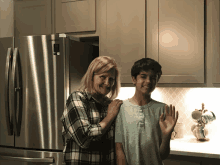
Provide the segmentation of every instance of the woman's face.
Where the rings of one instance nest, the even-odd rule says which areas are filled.
[[[93,80],[93,85],[95,92],[95,93],[100,94],[106,96],[112,89],[113,84],[114,86],[116,74],[115,71],[115,69],[113,68],[108,71],[103,73],[97,74],[94,75]]]

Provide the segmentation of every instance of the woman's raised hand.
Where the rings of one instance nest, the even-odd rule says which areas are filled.
[[[120,107],[123,102],[122,100],[116,99],[114,100],[109,104],[108,109],[107,115],[110,115],[112,117],[116,117],[119,111]]]

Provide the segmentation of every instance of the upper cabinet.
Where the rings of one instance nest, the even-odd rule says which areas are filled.
[[[37,35],[50,34],[52,33],[52,22],[51,24],[52,18],[52,14],[51,16],[52,11],[51,6],[52,0],[16,0],[15,3],[15,13],[14,17],[15,21],[15,36]]]
[[[112,0],[106,2],[106,23],[105,31],[103,30],[100,37],[101,50],[100,55],[107,55],[115,58],[121,70],[121,79],[122,83],[131,83],[131,79],[130,70],[135,61],[145,57],[153,58],[161,64],[163,73],[159,83],[204,83],[204,15],[204,0],[161,0],[157,1],[153,0],[141,1],[123,0]]]
[[[145,1],[118,0],[111,0],[106,2],[106,7],[107,11],[103,15],[105,22],[102,22],[104,25],[101,30],[99,44],[100,42],[100,55],[105,56],[109,56],[113,57],[116,61],[121,74],[121,83],[131,83],[131,67],[135,61],[141,58],[145,58]]]
[[[220,83],[220,32],[219,34],[220,28],[220,5],[219,1],[209,0],[207,4],[208,14],[207,25],[208,31],[208,35],[207,40],[208,40],[207,44],[208,50],[210,50],[207,54],[207,55],[210,59],[209,63],[208,64],[210,70],[210,74],[212,71],[212,82],[215,83]],[[217,84],[214,85],[217,86]],[[211,55],[213,56],[210,56]]]
[[[14,36],[14,5],[13,0],[1,0],[0,3],[0,38],[5,37],[10,37]]]
[[[146,46],[147,50],[146,57],[150,57],[156,60],[161,64],[163,73],[160,79],[159,83],[204,83],[204,56],[205,58],[204,49],[204,0],[158,0],[160,1],[149,0],[147,3],[147,19],[146,23],[147,29],[146,38],[147,42]]]
[[[159,30],[158,55],[158,60],[163,67],[163,74],[161,78],[160,83],[204,83],[204,0],[159,0],[159,21],[158,19],[159,26]]]
[[[80,32],[84,32],[95,31],[96,29],[96,7],[95,0],[55,0],[55,29],[56,33],[65,33]]]

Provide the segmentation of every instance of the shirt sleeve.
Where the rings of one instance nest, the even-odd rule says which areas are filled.
[[[122,123],[121,115],[122,107],[121,107],[116,119],[115,132],[115,143],[122,143],[123,130]]]
[[[66,108],[62,117],[62,121],[63,125],[66,130],[67,134],[69,137],[74,139],[78,145],[82,148],[88,148],[90,144],[91,141],[102,134],[101,129],[102,131],[102,129],[99,123],[97,124],[90,124],[86,111],[89,111],[88,101],[82,94],[78,92],[73,92],[69,97],[66,104],[67,108]]]

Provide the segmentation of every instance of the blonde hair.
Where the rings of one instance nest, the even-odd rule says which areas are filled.
[[[111,69],[114,68],[115,70],[115,82],[111,89],[111,90],[108,95],[108,96],[110,99],[114,99],[118,96],[119,90],[121,86],[120,81],[120,76],[118,68],[116,63],[114,59],[110,57],[106,56],[101,56],[96,58],[90,63],[90,64],[86,72],[81,81],[81,84],[78,90],[83,91],[85,91],[91,93],[94,91],[93,82],[93,80],[94,74],[98,73],[101,74],[107,72]]]

